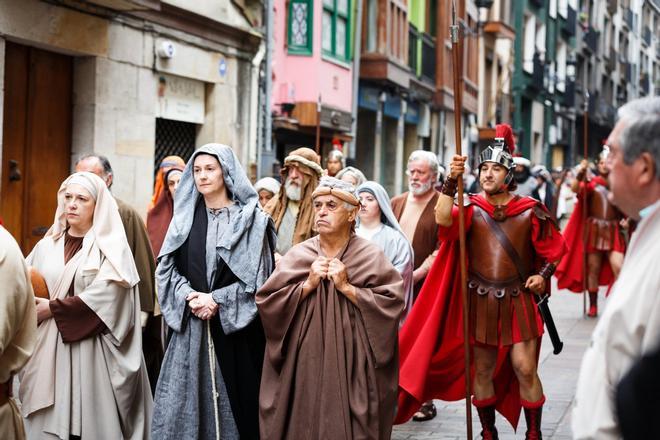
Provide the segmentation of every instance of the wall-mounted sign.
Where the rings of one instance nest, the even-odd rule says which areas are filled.
[[[227,62],[225,58],[224,57],[220,57],[218,64],[218,72],[220,76],[221,77],[225,77],[227,73]]]
[[[205,88],[203,82],[181,77],[159,73],[158,78],[156,109],[156,117],[200,124],[204,123],[205,109]]]

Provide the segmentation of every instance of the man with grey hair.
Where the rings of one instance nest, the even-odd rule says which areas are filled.
[[[660,273],[657,269],[657,263],[660,259],[660,156],[660,97],[649,97],[630,102],[619,109],[617,122],[607,141],[611,150],[607,158],[611,191],[610,198],[625,214],[640,222],[633,235],[617,281],[613,288],[604,312],[592,335],[591,341],[582,362],[572,414],[573,437],[577,439],[617,439],[622,437],[621,428],[630,427],[630,414],[642,424],[633,427],[639,432],[654,433],[630,438],[657,438],[657,412],[651,411],[651,401],[658,405],[659,395],[652,395],[652,388],[635,385],[635,377],[627,377],[619,391],[623,401],[636,404],[628,408],[624,405],[618,406],[625,411],[616,416],[615,410],[615,392],[617,386],[638,359],[659,349],[660,341]],[[650,416],[639,419],[643,413]],[[640,373],[637,368],[632,373]]]
[[[434,209],[438,199],[438,193],[435,188],[438,178],[440,164],[436,155],[430,151],[416,150],[409,156],[406,173],[409,179],[409,191],[392,198],[391,203],[394,214],[408,240],[412,246],[414,254],[414,262],[413,281],[414,285],[413,302],[417,297],[428,274],[438,251],[438,226],[435,220]],[[413,417],[414,421],[424,421],[436,417],[437,411],[432,401],[425,403]]]
[[[359,202],[351,184],[330,177],[323,177],[313,193],[314,220],[318,235],[292,247],[257,294],[256,301],[267,340],[260,391],[260,429],[262,438],[284,439],[339,439],[364,438],[380,440],[390,439],[396,404],[398,380],[398,321],[404,305],[404,291],[402,278],[379,247],[353,233]]]
[[[142,345],[152,391],[153,395],[159,374],[163,355],[161,332],[162,325],[160,316],[154,316],[154,311],[158,311],[157,306],[154,279],[156,265],[151,245],[144,221],[135,209],[123,201],[115,197],[121,219],[140,279],[138,286],[139,292],[143,332]],[[99,176],[105,183],[109,190],[112,186],[114,177],[113,170],[109,161],[104,155],[88,154],[79,158],[75,165],[76,172],[91,172]]]

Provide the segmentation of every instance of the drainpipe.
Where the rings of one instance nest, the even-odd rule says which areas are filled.
[[[260,154],[259,153],[260,148],[258,135],[259,125],[259,75],[260,67],[265,55],[265,43],[262,41],[257,52],[253,58],[250,65],[250,116],[247,160],[242,163],[257,163],[257,177],[260,177],[258,170]]]
[[[347,157],[355,158],[357,145],[356,146],[357,127],[359,88],[360,64],[362,32],[362,8],[363,0],[358,0],[356,3],[356,19],[353,61],[352,80],[352,103],[351,114],[352,118],[351,133],[352,137],[347,154]]]
[[[272,120],[271,111],[272,89],[272,74],[274,21],[273,0],[265,0],[266,16],[266,31],[265,42],[266,48],[265,65],[264,74],[265,72],[264,103],[264,132],[263,145],[258,149],[259,155],[257,162],[258,172],[258,179],[264,175],[263,164],[263,154],[265,153],[267,159],[272,160],[273,156],[272,149]],[[267,174],[270,175],[270,170],[267,170]]]

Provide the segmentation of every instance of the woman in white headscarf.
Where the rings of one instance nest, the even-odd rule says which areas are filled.
[[[140,306],[137,285],[139,278],[114,199],[102,179],[92,173],[74,173],[65,180],[58,191],[58,205],[53,225],[27,258],[27,262],[43,275],[51,299],[37,299],[38,340],[34,353],[22,373],[19,393],[29,439],[113,438],[120,439],[147,439],[150,434],[150,415],[153,403],[141,348]]]
[[[377,244],[400,274],[404,280],[405,300],[405,307],[400,319],[401,326],[412,306],[413,292],[413,267],[414,257],[413,250],[402,230],[391,208],[390,199],[385,189],[379,184],[373,181],[366,181],[357,188],[356,192],[360,201],[360,210],[358,214],[359,223],[356,229],[356,234]]]

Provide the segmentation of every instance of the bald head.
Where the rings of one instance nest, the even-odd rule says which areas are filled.
[[[105,156],[93,155],[82,156],[75,164],[75,172],[90,172],[99,176],[106,184],[109,189],[112,185],[113,179],[113,172],[109,162]]]

